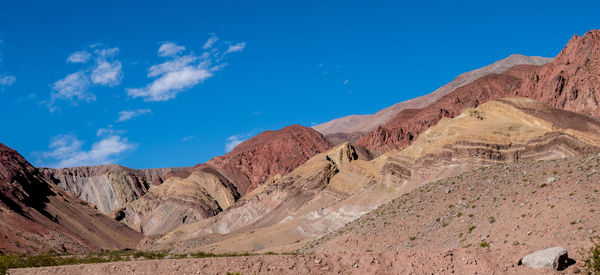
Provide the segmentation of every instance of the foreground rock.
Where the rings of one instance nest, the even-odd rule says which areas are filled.
[[[540,250],[536,251],[526,256],[521,260],[521,264],[527,267],[536,269],[543,268],[550,268],[556,270],[561,270],[567,267],[568,263],[568,254],[566,249],[561,247],[553,247],[548,249]]]

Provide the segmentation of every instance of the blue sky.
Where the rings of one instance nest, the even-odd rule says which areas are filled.
[[[463,72],[481,67],[514,53],[554,57],[572,36],[600,27],[598,1],[577,2],[523,1],[155,1],[4,1],[0,13],[0,116],[3,120],[0,130],[0,141],[17,150],[36,166],[88,165],[112,162],[135,168],[143,168],[194,165],[226,152],[227,145],[266,130],[275,130],[291,124],[313,125],[346,115],[372,113],[395,103],[431,92]]]

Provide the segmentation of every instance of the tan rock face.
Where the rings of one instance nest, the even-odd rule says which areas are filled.
[[[171,177],[159,186],[154,187],[144,196],[120,209],[116,210],[114,214],[117,219],[146,235],[164,234],[183,224],[192,223],[215,215],[231,206],[239,196],[220,178],[213,174],[206,172],[196,171],[186,178]]]
[[[79,253],[104,249],[115,249],[134,248],[143,236],[127,227],[99,213],[85,202],[53,185],[44,177],[40,171],[31,165],[17,152],[0,143],[0,250],[4,252],[27,253],[44,253],[50,251]]]
[[[183,172],[184,168],[132,169],[117,165],[101,165],[99,166],[92,166],[56,169],[48,168],[40,168],[41,172],[54,183],[64,190],[74,194],[82,199],[95,205],[99,211],[105,214],[129,202],[136,200],[146,193],[151,186],[160,184],[175,173]]]

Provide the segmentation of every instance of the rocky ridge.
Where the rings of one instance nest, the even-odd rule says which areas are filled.
[[[517,65],[543,65],[552,61],[552,58],[548,58],[533,56],[526,56],[518,54],[513,54],[506,58],[484,67],[459,75],[452,81],[448,83],[429,94],[403,102],[395,104],[372,115],[353,115],[336,119],[313,127],[314,129],[327,136],[339,139],[344,134],[348,135],[344,141],[348,141],[353,142],[357,136],[372,131],[377,127],[386,123],[402,110],[409,109],[421,109],[433,103],[442,97],[456,89],[466,85],[486,75],[493,74],[500,74]]]
[[[379,155],[394,149],[401,149],[406,147],[414,141],[417,136],[436,123],[443,117],[454,117],[461,113],[464,109],[477,106],[488,101],[509,96],[518,96],[532,98],[559,108],[587,114],[599,115],[596,100],[599,96],[600,84],[599,80],[600,70],[598,63],[600,59],[600,31],[592,30],[581,37],[575,36],[553,61],[543,66],[516,66],[500,74],[493,74],[487,75],[442,97],[434,103],[416,111],[402,111],[385,124],[368,133],[355,142]]]

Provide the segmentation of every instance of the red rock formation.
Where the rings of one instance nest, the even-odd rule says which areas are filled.
[[[571,39],[567,45],[554,60],[553,62],[541,67],[537,73],[527,78],[520,89],[517,91],[517,95],[533,98],[559,108],[595,116],[600,117],[600,110],[598,107],[600,99],[600,30],[593,30],[580,37],[576,35]]]
[[[230,179],[242,195],[250,191],[277,174],[285,175],[308,160],[312,156],[325,151],[332,147],[331,143],[322,135],[313,129],[299,125],[292,125],[276,131],[266,131],[242,143],[229,153],[214,158],[205,164],[196,165],[195,169],[202,169],[208,167],[213,167]]]
[[[443,117],[454,117],[460,114],[464,109],[475,107],[488,101],[512,95],[516,89],[520,86],[524,78],[534,74],[538,67],[531,65],[518,65],[501,74],[493,74],[485,76],[467,85],[457,89],[443,97],[429,106],[422,109],[406,109],[402,111],[387,123],[364,136],[355,143],[361,145],[377,154],[380,154],[393,149],[404,148],[411,144],[416,138],[419,135],[438,122]]]
[[[465,108],[474,107],[491,100],[509,96],[518,96],[531,98],[541,101],[558,108],[596,116],[600,116],[599,102],[600,98],[600,30],[594,30],[587,33],[582,37],[574,36],[553,62],[542,66],[534,66],[524,65],[516,66],[501,74],[493,74],[485,76],[467,85],[457,89],[428,106],[419,110],[405,110],[396,115],[393,119],[357,140],[355,144],[361,145],[377,154],[398,148],[405,148],[420,134],[436,123],[443,117],[453,117],[461,113]]]

